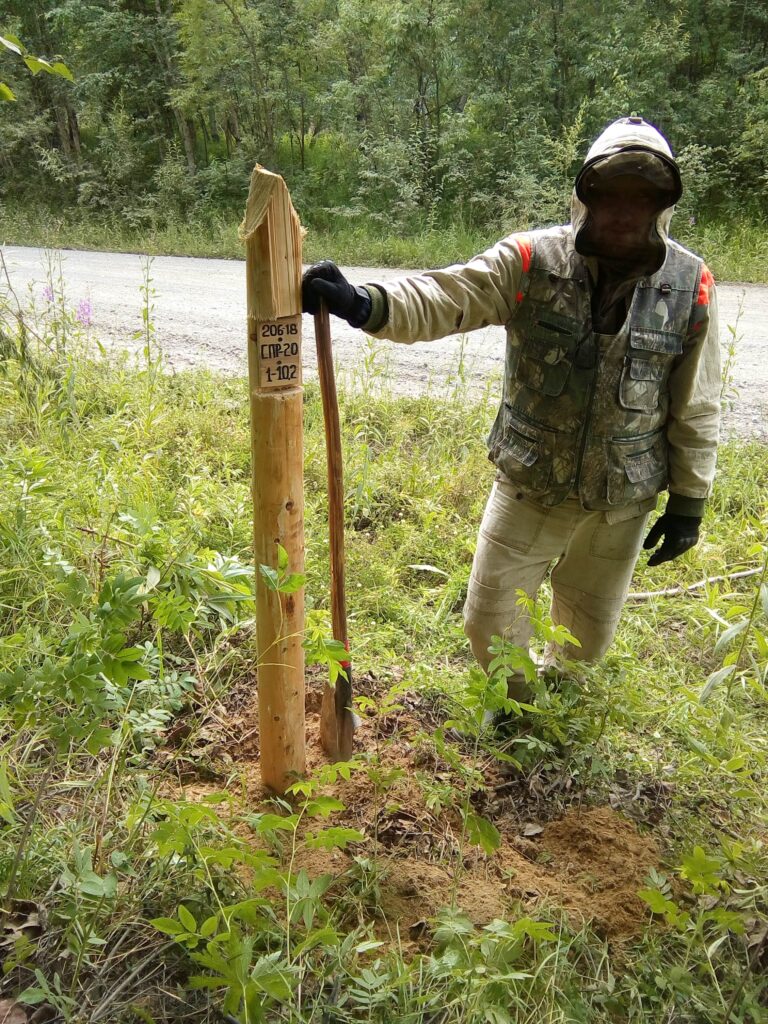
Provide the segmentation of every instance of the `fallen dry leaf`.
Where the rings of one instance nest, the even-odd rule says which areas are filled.
[[[0,1024],[27,1024],[27,1018],[26,1013],[21,1004],[9,999],[0,999]]]

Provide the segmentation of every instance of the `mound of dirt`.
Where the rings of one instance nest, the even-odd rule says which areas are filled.
[[[634,823],[623,818],[608,806],[571,811],[562,818],[546,825],[539,837],[540,852],[533,864],[514,849],[512,857],[502,851],[502,858],[514,872],[513,889],[523,898],[532,896],[534,905],[544,899],[565,909],[573,924],[591,923],[597,932],[610,939],[638,933],[647,919],[647,911],[637,895],[651,868],[658,868],[661,860],[660,852],[652,840],[639,834]]]
[[[393,851],[383,860],[386,867],[379,905],[389,926],[405,935],[418,933],[420,925],[449,903],[456,885],[456,905],[479,927],[496,918],[514,919],[522,911],[527,914],[564,910],[575,929],[589,923],[600,936],[614,940],[638,935],[647,920],[647,910],[637,895],[650,869],[659,866],[660,855],[652,841],[639,835],[634,824],[624,819],[609,808],[601,807],[572,812],[545,827],[538,843],[522,843],[514,836],[502,836],[502,846],[492,857],[475,856],[463,866],[456,884],[456,864],[437,863],[411,854],[402,847]]]
[[[390,929],[395,923],[401,932],[417,938],[427,921],[450,902],[455,880],[451,870],[415,857],[406,857],[401,859],[391,858],[387,877],[381,889],[381,909]],[[503,889],[495,878],[482,878],[473,872],[457,881],[456,903],[476,925],[483,925],[496,918],[503,918],[507,915],[508,905]]]
[[[358,829],[367,839],[348,851],[307,849],[299,846],[293,869],[304,868],[311,877],[329,873],[334,879],[329,898],[349,881],[355,854],[377,859],[379,904],[370,913],[377,934],[416,942],[428,931],[428,921],[453,900],[478,927],[496,918],[514,919],[522,914],[566,913],[573,928],[588,924],[608,940],[622,940],[637,934],[647,921],[647,910],[637,895],[651,869],[660,867],[661,853],[652,838],[640,834],[636,824],[608,806],[574,806],[552,819],[558,804],[539,800],[516,814],[513,807],[479,799],[481,812],[493,821],[501,836],[500,848],[488,857],[463,836],[460,805],[464,797],[461,776],[423,737],[435,712],[430,704],[421,715],[410,695],[388,716],[364,722],[355,737],[362,762],[348,781],[341,780],[328,792],[344,803],[344,810],[334,815],[330,823]],[[243,736],[241,745],[228,743],[227,774],[231,774],[233,760],[245,784],[249,807],[255,811],[269,798],[260,781],[258,765],[258,714],[252,687],[244,700],[242,693],[226,716],[228,737]],[[321,677],[310,677],[307,705],[307,766],[309,774],[327,762],[318,742]],[[187,799],[197,800],[208,788],[199,777],[182,786]],[[358,689],[375,689],[375,680],[356,681]],[[468,764],[470,755],[457,746],[456,753]],[[435,802],[435,787],[443,785],[443,798]],[[486,776],[492,779],[495,768],[488,764]],[[532,807],[541,814],[532,820]],[[322,827],[313,820],[307,828]]]

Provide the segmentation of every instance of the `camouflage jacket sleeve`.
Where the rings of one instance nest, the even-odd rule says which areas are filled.
[[[669,446],[669,497],[667,511],[686,515],[701,515],[714,478],[720,419],[721,367],[716,290],[713,277],[705,265],[702,273],[701,284],[685,341],[683,353],[678,359],[670,377],[670,404],[667,431]]]
[[[372,315],[363,329],[374,336],[404,343],[434,340],[456,333],[461,333],[492,325],[502,326],[510,319],[516,302],[523,270],[523,258],[530,259],[526,236],[509,236],[465,264],[405,277],[387,284],[372,283],[367,286],[373,301]],[[385,323],[382,313],[385,308],[389,310]]]

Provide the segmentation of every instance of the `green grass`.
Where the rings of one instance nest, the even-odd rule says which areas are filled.
[[[582,685],[537,681],[538,720],[505,749],[525,766],[517,770],[477,732],[473,716],[488,690],[471,663],[459,618],[478,524],[492,475],[482,442],[494,411],[489,401],[466,404],[460,389],[409,401],[388,395],[373,357],[341,395],[347,500],[348,603],[356,678],[374,702],[366,711],[368,746],[347,781],[327,775],[309,782],[294,804],[262,804],[241,748],[242,706],[254,684],[247,382],[206,373],[164,374],[149,321],[150,357],[100,359],[61,295],[48,319],[22,311],[27,333],[22,338],[6,304],[0,361],[0,874],[7,928],[4,993],[48,1004],[66,1021],[218,1021],[223,1010],[241,1021],[512,1022],[753,1022],[763,1020],[768,995],[761,942],[767,909],[768,603],[753,577],[709,585],[701,594],[628,603],[613,651]],[[505,922],[478,926],[463,914],[467,887],[495,877],[499,842],[507,852],[525,824],[611,801],[662,849],[659,872],[645,882],[649,904],[632,939],[617,944],[562,914],[556,900],[504,896]],[[724,446],[700,545],[677,562],[648,570],[642,557],[632,589],[648,592],[763,565],[768,537],[768,460],[765,446],[733,440]],[[420,807],[419,832],[435,839],[428,863],[446,873],[445,906],[413,936],[386,929],[387,892],[414,846],[387,843],[377,826]],[[305,398],[307,592],[320,633],[327,628],[328,604],[324,443],[318,390],[310,385]],[[323,882],[300,869],[321,854],[343,866]],[[729,662],[736,667],[703,704],[699,698],[707,680]],[[449,712],[466,737],[458,744],[433,729]],[[494,802],[499,777],[516,789],[501,811]]]
[[[228,216],[218,211],[203,219],[173,220],[161,225],[132,228],[118,217],[101,219],[77,209],[54,210],[6,205],[0,209],[1,241],[8,244],[147,253],[154,255],[178,255],[243,259],[243,251],[237,235],[240,216],[235,210]],[[304,262],[332,258],[341,265],[376,266],[424,269],[464,261],[489,246],[516,225],[482,229],[458,223],[451,226],[388,232],[375,223],[351,223],[340,220],[335,230],[309,228],[304,243]],[[676,238],[704,257],[718,281],[768,283],[768,232],[765,225],[744,220],[701,222],[694,226],[686,225],[682,219],[675,223]]]
[[[744,220],[735,220],[731,222],[700,222],[694,227],[675,225],[676,237],[703,257],[718,281],[766,283],[768,279],[768,231],[764,223],[755,223]]]

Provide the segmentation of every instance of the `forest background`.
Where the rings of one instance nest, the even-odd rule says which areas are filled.
[[[464,259],[510,230],[566,220],[572,179],[589,141],[614,117],[638,112],[665,130],[679,158],[686,186],[675,234],[704,254],[720,277],[764,280],[768,157],[768,7],[739,0],[649,0],[645,3],[559,0],[53,0],[0,0],[0,23],[37,55],[64,58],[75,80],[30,73],[7,52],[1,70],[18,100],[0,105],[0,205],[5,241],[241,256],[236,234],[252,167],[256,161],[284,175],[309,235],[307,257],[333,256],[341,262],[429,265]]]

